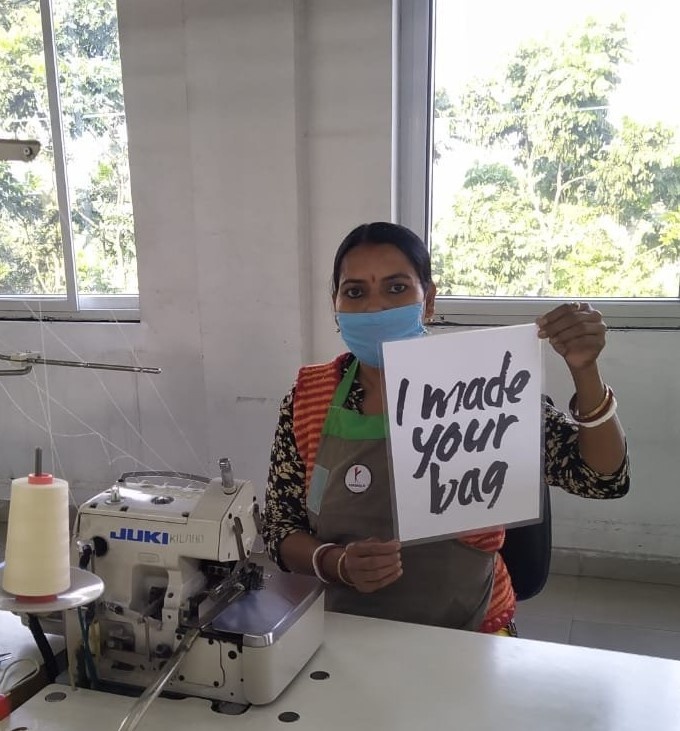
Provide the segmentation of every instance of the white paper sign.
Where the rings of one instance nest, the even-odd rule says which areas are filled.
[[[498,526],[538,520],[540,516],[542,476],[542,351],[535,324],[512,327],[449,333],[383,344],[393,479],[393,507],[397,537],[403,542],[438,538]]]

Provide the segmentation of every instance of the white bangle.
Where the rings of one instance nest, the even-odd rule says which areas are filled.
[[[324,583],[328,584],[331,582],[324,577],[321,571],[318,560],[319,559],[319,555],[329,549],[338,546],[334,543],[325,543],[318,546],[314,551],[312,557],[312,564],[315,576]]]
[[[612,396],[611,404],[605,413],[601,416],[593,421],[587,422],[577,422],[579,427],[587,428],[591,428],[599,426],[610,420],[615,414],[617,410],[617,403],[616,398]]]

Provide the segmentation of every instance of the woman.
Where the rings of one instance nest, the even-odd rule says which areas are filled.
[[[424,323],[434,315],[435,291],[428,252],[423,242],[410,230],[390,223],[372,223],[356,227],[341,244],[335,256],[332,287],[336,321],[349,351],[327,364],[301,368],[295,385],[282,402],[273,449],[264,515],[264,535],[270,557],[284,570],[315,575],[327,584],[326,607],[331,610],[439,626],[508,634],[511,630],[516,602],[510,578],[499,552],[503,545],[504,530],[492,530],[458,539],[403,547],[393,538],[380,354],[382,341],[423,335]],[[570,407],[572,419],[545,403],[545,482],[586,498],[611,498],[625,495],[630,484],[624,435],[616,416],[616,400],[599,375],[597,359],[605,344],[605,327],[600,314],[585,303],[559,306],[538,320],[538,337],[546,339],[565,361],[576,387]],[[372,476],[369,489],[359,489],[346,477],[357,465],[368,465]]]

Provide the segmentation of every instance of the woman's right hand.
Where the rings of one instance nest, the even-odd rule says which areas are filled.
[[[402,544],[395,540],[385,542],[372,538],[367,540],[353,542],[346,546],[343,567],[343,576],[353,584],[357,591],[364,593],[371,593],[386,587],[393,583],[401,577],[403,573],[400,549]]]

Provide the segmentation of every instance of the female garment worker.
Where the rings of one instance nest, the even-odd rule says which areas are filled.
[[[283,570],[316,575],[327,584],[326,606],[329,610],[410,622],[502,634],[511,629],[516,601],[508,571],[499,553],[505,534],[502,528],[456,539],[402,547],[393,537],[380,353],[382,342],[425,334],[424,324],[434,313],[435,290],[426,246],[411,230],[390,223],[372,223],[355,228],[340,245],[335,257],[332,290],[337,325],[349,352],[326,364],[303,367],[291,391],[283,399],[273,447],[264,514],[264,536],[269,554]],[[616,399],[601,378],[596,361],[605,344],[605,327],[600,314],[586,304],[572,303],[555,308],[538,321],[538,337],[546,339],[566,363],[575,385],[570,417],[545,404],[545,481],[585,498],[617,498],[628,492],[629,478],[625,439],[616,416]],[[452,363],[465,354],[451,352]]]

